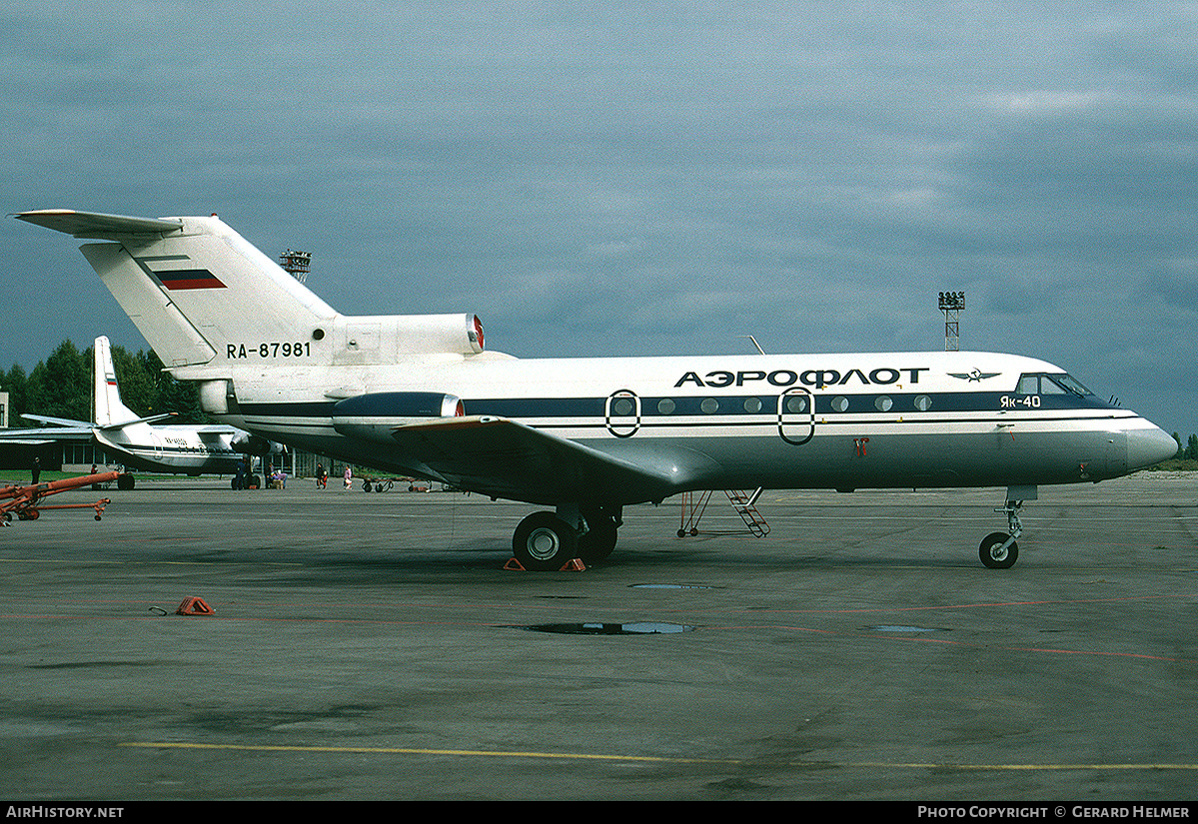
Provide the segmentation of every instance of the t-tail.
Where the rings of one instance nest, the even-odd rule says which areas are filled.
[[[226,377],[232,366],[355,364],[362,365],[393,363],[405,357],[435,354],[465,356],[482,352],[482,327],[474,314],[347,317],[337,312],[217,217],[142,218],[61,210],[40,210],[16,215],[19,219],[81,238],[106,241],[82,245],[81,252],[160,358],[177,377],[191,379]]]
[[[94,387],[95,425],[102,428],[122,425],[138,420],[138,416],[124,405],[121,399],[110,349],[109,339],[105,336],[100,336],[94,340]]]

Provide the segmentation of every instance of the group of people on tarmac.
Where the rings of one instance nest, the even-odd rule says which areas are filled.
[[[258,478],[253,474],[252,465],[247,465],[246,459],[239,459],[236,465],[235,474],[232,485],[232,488],[236,490],[243,490],[251,488],[257,488],[258,484]]]
[[[253,473],[252,458],[247,466],[245,458],[237,461],[235,474],[232,485],[234,489],[242,489],[257,488],[259,484],[259,477]],[[283,468],[276,469],[272,461],[265,465],[265,476],[268,487],[282,489],[286,488],[287,475]]]
[[[316,469],[316,478],[317,488],[323,489],[327,489],[328,473],[322,464],[318,463]],[[347,464],[344,471],[344,483],[343,490],[349,490],[352,486],[352,480],[353,476],[351,467]]]

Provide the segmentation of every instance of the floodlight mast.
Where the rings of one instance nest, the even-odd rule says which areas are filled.
[[[965,292],[939,292],[939,309],[945,314],[945,351],[959,351],[959,322],[960,312],[965,308]]]

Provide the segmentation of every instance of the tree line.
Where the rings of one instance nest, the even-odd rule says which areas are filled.
[[[1198,434],[1190,434],[1186,445],[1183,448],[1181,438],[1177,432],[1172,433],[1174,439],[1178,445],[1178,451],[1174,458],[1177,460],[1198,460]]]
[[[87,421],[93,421],[93,383],[94,355],[92,345],[81,351],[69,339],[62,342],[49,357],[40,362],[27,374],[19,364],[15,364],[6,372],[0,370],[0,390],[9,392],[9,427],[41,426],[37,422],[27,421],[20,417],[25,412],[41,415]],[[152,350],[133,353],[118,345],[112,345],[111,352],[122,401],[140,417],[169,411],[178,413],[171,423],[209,423],[200,406],[197,384],[178,381],[163,369],[163,364]]]

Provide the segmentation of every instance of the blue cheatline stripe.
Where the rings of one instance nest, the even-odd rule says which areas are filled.
[[[1041,395],[1035,408],[1003,407],[1001,399],[1030,397],[998,392],[841,394],[829,391],[813,395],[816,416],[830,418],[848,414],[908,416],[920,413],[1019,412],[1018,420],[1029,420],[1027,413],[1062,411],[1109,410],[1111,406],[1093,396]],[[739,416],[776,416],[778,395],[712,395],[706,396],[657,396],[640,398],[640,418],[663,422],[674,417]],[[464,399],[466,415],[489,415],[517,419],[576,418],[605,418],[607,398],[522,398]],[[240,403],[240,410],[249,416],[328,418],[344,413],[335,410],[333,400],[290,403]],[[341,409],[353,408],[354,416],[377,417],[416,417],[411,403],[398,403],[393,407],[383,402],[349,406],[341,400]],[[396,397],[417,396],[442,397],[441,393],[393,393]],[[714,399],[719,405],[711,412],[703,410],[704,401]],[[663,400],[671,401],[674,407],[667,413],[658,409]],[[877,404],[882,397],[890,400],[890,406],[884,409]],[[928,399],[925,409],[916,406],[918,398]],[[745,403],[752,400],[760,401],[760,407]]]

